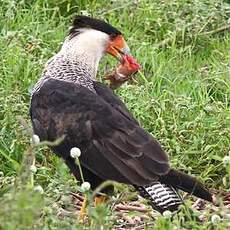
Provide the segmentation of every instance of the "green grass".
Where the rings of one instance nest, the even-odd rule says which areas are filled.
[[[170,156],[172,166],[195,175],[212,188],[229,189],[230,183],[223,184],[222,178],[227,178],[227,173],[222,162],[223,157],[229,154],[230,126],[229,95],[230,91],[230,31],[206,34],[229,23],[230,13],[230,4],[226,1],[215,0],[211,1],[186,0],[166,1],[137,0],[133,1],[92,1],[87,0],[75,1],[32,0],[24,1],[0,0],[0,151],[0,171],[4,174],[0,178],[0,229],[31,229],[32,225],[36,229],[74,229],[83,227],[73,215],[63,220],[57,217],[58,210],[56,201],[59,196],[68,198],[69,191],[75,191],[75,182],[64,165],[44,147],[36,149],[36,163],[38,170],[34,178],[34,185],[41,184],[45,191],[43,196],[33,195],[31,186],[24,188],[19,182],[12,186],[12,180],[21,181],[20,168],[25,166],[22,160],[29,145],[29,136],[25,128],[21,126],[18,117],[22,117],[30,126],[28,111],[30,102],[30,91],[33,86],[40,76],[45,62],[59,49],[74,15],[82,12],[107,20],[122,31],[134,55],[141,64],[145,79],[139,74],[135,75],[139,84],[122,86],[117,92],[125,102],[145,129],[158,139]],[[155,223],[156,229],[170,229],[174,226],[183,225],[185,229],[203,229],[211,228],[210,218],[202,225],[193,220],[190,214],[183,212],[183,215],[171,221],[160,217]],[[97,229],[101,222],[108,228],[112,228],[113,213],[108,209],[96,210],[91,216],[93,222],[84,228]],[[108,67],[114,68],[115,61],[110,57],[105,57],[100,64],[99,78],[101,81]],[[226,221],[222,221],[215,228],[223,229]],[[60,200],[65,204],[69,203],[65,200]],[[184,222],[184,215],[188,220]]]

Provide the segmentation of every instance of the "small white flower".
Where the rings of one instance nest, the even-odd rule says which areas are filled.
[[[167,210],[163,212],[163,216],[168,219],[172,217],[172,212],[168,210]]]
[[[33,136],[32,134],[31,143],[34,144],[38,144],[40,141],[40,139],[38,135],[34,134]]]
[[[225,177],[223,177],[222,180],[223,185],[226,186],[227,186],[228,182],[227,183],[227,178]]]
[[[31,165],[30,167],[30,171],[35,174],[37,171],[37,167],[35,165]]]
[[[230,156],[225,156],[223,159],[223,163],[225,167],[228,165],[230,165]]]
[[[84,182],[81,184],[81,188],[83,191],[84,192],[89,190],[91,186],[89,182]]]
[[[214,225],[215,224],[220,222],[221,221],[221,217],[219,215],[215,214],[213,216],[212,214],[211,221]]]
[[[71,157],[76,159],[76,158],[80,157],[81,153],[81,150],[79,148],[75,147],[73,147],[72,149],[71,147],[70,154]]]
[[[81,15],[87,16],[90,16],[90,13],[89,12],[85,10],[82,10],[80,11]]]
[[[45,193],[44,192],[43,188],[41,187],[43,186],[38,185],[34,187],[34,191],[37,192],[39,192],[41,194]]]

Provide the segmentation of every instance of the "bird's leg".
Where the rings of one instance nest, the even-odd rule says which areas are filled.
[[[79,215],[79,219],[80,221],[84,221],[84,220],[86,216],[87,205],[88,205],[87,195],[85,194],[84,196],[84,200],[83,200]],[[105,195],[97,195],[94,199],[94,203],[95,207],[106,202],[108,199],[109,198]]]
[[[105,203],[108,199],[109,198],[105,195],[96,195],[94,199],[94,203],[95,207],[98,205]]]
[[[82,222],[83,221],[86,215],[87,201],[88,203],[87,199],[87,195],[85,193],[84,198],[80,211],[79,218]]]

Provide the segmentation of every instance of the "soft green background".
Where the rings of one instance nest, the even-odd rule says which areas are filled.
[[[0,0],[0,171],[5,175],[0,177],[0,198],[2,202],[0,214],[0,228],[14,229],[15,225],[20,229],[30,229],[33,224],[35,228],[48,229],[71,229],[78,224],[74,217],[61,221],[57,218],[54,209],[41,217],[39,207],[46,210],[55,199],[58,193],[62,195],[74,188],[75,184],[64,165],[45,148],[36,150],[36,154],[38,171],[34,179],[34,184],[41,184],[45,191],[44,198],[27,196],[32,191],[12,193],[11,181],[17,178],[17,173],[21,167],[23,155],[28,148],[30,137],[20,123],[19,115],[30,126],[28,111],[30,102],[30,90],[41,75],[44,64],[54,53],[58,51],[67,32],[72,18],[77,14],[86,14],[106,20],[122,31],[134,55],[142,66],[143,75],[137,74],[138,85],[124,85],[117,92],[146,130],[158,139],[170,156],[172,166],[195,175],[210,187],[224,189],[229,187],[228,181],[223,184],[222,179],[229,180],[222,162],[222,158],[229,154],[230,126],[229,100],[230,88],[230,31],[214,32],[219,28],[230,23],[230,4],[226,1],[215,0],[211,1],[185,0],[161,0],[152,1],[144,0],[128,1],[124,0],[104,1],[88,1],[28,0],[22,1]],[[101,63],[98,77],[101,81],[105,73],[117,63],[110,57],[105,57]],[[159,229],[170,228],[174,225],[180,226],[181,219],[172,221],[166,220],[160,218],[157,223]],[[201,229],[212,226],[209,220],[202,226],[195,221],[185,223],[185,228],[193,227]],[[113,214],[106,209],[103,218],[107,212],[108,218],[102,219],[108,228],[112,226],[112,222],[108,220]]]

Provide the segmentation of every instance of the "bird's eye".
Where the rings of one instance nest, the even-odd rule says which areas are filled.
[[[110,37],[111,40],[114,40],[117,36],[117,34],[111,34]]]

